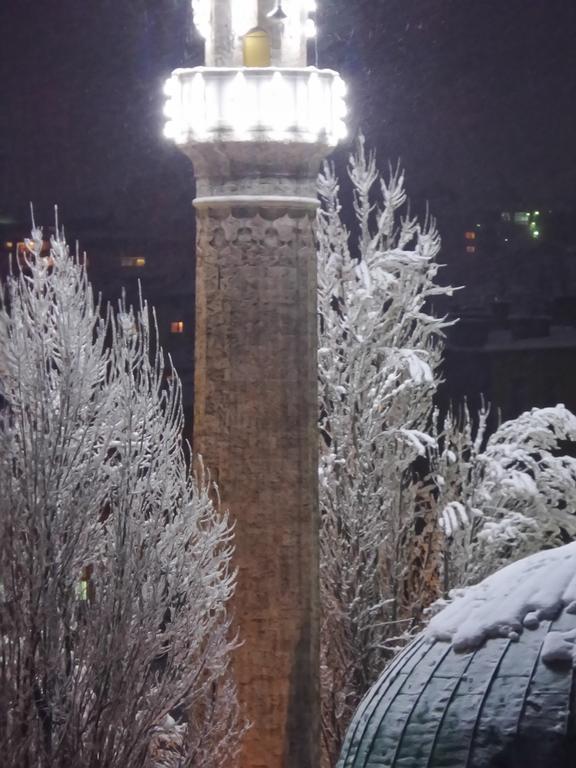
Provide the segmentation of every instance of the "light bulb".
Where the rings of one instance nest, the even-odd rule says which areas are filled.
[[[163,131],[164,137],[168,139],[175,140],[178,132],[176,123],[173,121],[168,121],[165,125]]]
[[[168,118],[175,118],[178,113],[178,107],[173,99],[169,99],[165,104],[163,110],[163,114]]]
[[[342,140],[348,137],[348,129],[346,125],[343,121],[339,121],[335,127],[335,136],[337,140]]]
[[[348,88],[346,82],[339,76],[337,76],[334,81],[334,85],[333,86],[335,94],[336,95],[342,98],[346,96],[348,92]]]
[[[311,18],[308,18],[305,23],[304,27],[304,31],[306,38],[311,39],[315,38],[317,34],[317,29],[315,21]]]
[[[165,96],[170,97],[174,96],[177,89],[177,83],[174,78],[170,77],[165,82],[163,88],[163,92]]]

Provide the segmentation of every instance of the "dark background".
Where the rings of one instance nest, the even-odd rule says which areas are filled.
[[[542,205],[572,202],[576,194],[576,3],[566,0],[320,0],[319,65],[339,68],[350,82],[355,121],[379,149],[382,160],[401,158],[407,169],[412,196],[443,210],[448,205],[462,208],[520,206],[537,197]],[[174,66],[199,63],[201,54],[191,24],[188,0],[3,0],[0,12],[2,34],[0,92],[0,207],[21,209],[32,196],[40,207],[59,201],[70,215],[113,211],[119,217],[138,217],[162,201],[169,213],[180,195],[185,197],[189,171],[186,161],[161,138],[161,82]]]
[[[576,194],[576,2],[568,0],[319,0],[319,66],[338,68],[349,82],[353,132],[360,126],[384,165],[401,157],[414,209],[422,212],[427,201],[438,220],[445,244],[441,260],[447,263],[446,278],[467,285],[450,310],[464,317],[457,333],[449,339],[446,398],[484,391],[510,416],[522,408],[563,399],[576,408],[572,393],[576,379],[576,238],[573,234]],[[16,237],[28,221],[28,201],[34,200],[37,221],[51,223],[53,203],[58,203],[71,240],[78,237],[89,252],[94,278],[107,294],[118,293],[120,283],[134,284],[134,274],[116,268],[121,254],[146,254],[146,268],[140,275],[161,316],[161,330],[185,378],[191,376],[193,299],[193,179],[191,165],[162,135],[162,83],[173,67],[201,63],[201,43],[192,28],[189,0],[3,0],[0,10],[0,222],[6,239]],[[531,242],[518,230],[505,250],[499,212],[537,209],[547,213],[547,224],[538,243]],[[474,257],[465,256],[462,233],[478,223],[484,228]],[[174,340],[166,330],[174,318],[186,321],[186,332]],[[558,285],[545,279],[550,273],[562,276]],[[544,364],[550,375],[536,386]],[[555,342],[559,325],[563,328],[561,345]],[[340,164],[350,146],[344,146],[337,158]]]

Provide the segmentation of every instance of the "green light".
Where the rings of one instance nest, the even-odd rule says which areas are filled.
[[[532,235],[534,238],[538,238],[540,236],[540,232],[537,230],[533,230]]]
[[[537,217],[538,216],[540,215],[540,212],[538,211],[534,211],[533,215]]]
[[[532,228],[536,227],[536,222],[530,222],[530,227]]]

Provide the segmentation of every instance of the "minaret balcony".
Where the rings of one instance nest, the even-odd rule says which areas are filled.
[[[318,144],[333,148],[346,134],[346,85],[336,71],[312,68],[223,68],[198,67],[191,69],[176,69],[165,85],[166,103],[164,112],[168,120],[164,130],[165,136],[181,146],[222,142],[236,142]]]

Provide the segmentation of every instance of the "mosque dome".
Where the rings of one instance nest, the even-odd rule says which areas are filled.
[[[566,768],[576,765],[576,543],[528,557],[500,571],[464,593],[433,619],[426,631],[410,644],[388,667],[363,700],[348,730],[338,768]]]

